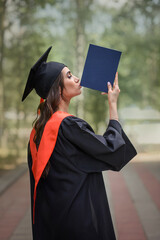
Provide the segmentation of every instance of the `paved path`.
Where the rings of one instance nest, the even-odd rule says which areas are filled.
[[[104,172],[104,179],[109,182],[111,194],[112,212],[114,216],[115,222],[114,222],[116,230],[117,238],[119,240],[160,240],[160,206],[159,208],[160,200],[160,183],[159,179],[160,171],[160,163],[151,163],[136,163],[128,164],[122,171],[117,174],[116,172]]]
[[[118,172],[113,172],[109,171],[103,172],[104,179],[110,205],[113,220],[117,238],[117,240],[160,240],[160,162],[151,162],[133,162],[124,167],[122,171]],[[24,173],[19,175],[13,183],[8,184],[6,190],[0,191],[0,240],[32,240],[30,208],[30,195],[28,169]],[[2,178],[5,176],[0,177],[0,183],[3,183]]]

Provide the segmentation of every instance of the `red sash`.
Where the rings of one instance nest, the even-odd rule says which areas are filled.
[[[65,112],[57,111],[51,117],[46,124],[43,132],[41,140],[39,145],[38,152],[36,146],[36,145],[33,140],[35,133],[35,129],[33,128],[30,135],[30,147],[32,159],[32,170],[35,181],[34,193],[33,200],[33,225],[35,221],[35,206],[36,194],[36,190],[38,183],[47,163],[48,162],[53,151],[56,143],[57,138],[60,125],[63,119],[68,116],[72,116],[70,114]]]

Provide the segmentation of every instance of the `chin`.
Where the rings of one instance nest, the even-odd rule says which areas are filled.
[[[72,96],[71,98],[75,97],[81,94],[82,93],[80,88],[79,91]]]
[[[82,93],[81,89],[79,89],[79,93],[76,95],[80,95]]]

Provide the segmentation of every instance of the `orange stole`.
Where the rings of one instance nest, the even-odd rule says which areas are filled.
[[[53,151],[55,146],[58,134],[59,128],[61,123],[64,118],[71,115],[65,112],[57,111],[51,117],[46,124],[43,132],[41,140],[39,146],[38,151],[37,151],[36,145],[33,140],[35,133],[35,129],[33,128],[30,135],[30,147],[32,159],[32,170],[35,182],[34,192],[33,201],[33,225],[35,221],[35,207],[36,193],[36,189],[39,181],[47,163],[48,162]]]

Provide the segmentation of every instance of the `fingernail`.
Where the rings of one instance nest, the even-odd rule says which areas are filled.
[[[110,82],[106,83],[109,85],[110,85]]]

